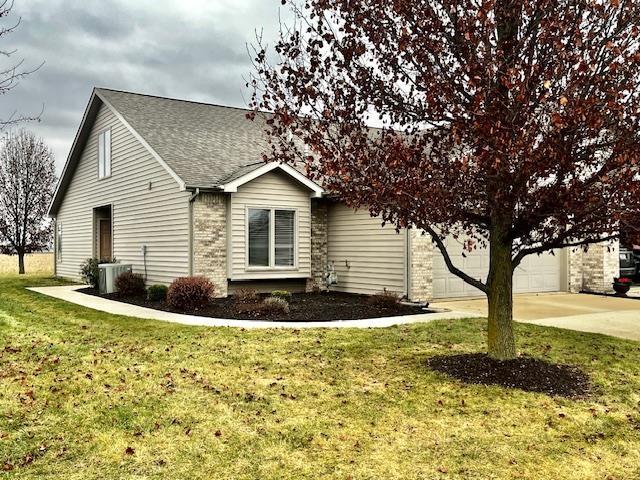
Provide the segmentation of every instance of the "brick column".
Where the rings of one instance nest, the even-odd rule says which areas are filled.
[[[568,258],[568,270],[567,274],[568,278],[568,291],[572,293],[579,293],[583,288],[583,258],[584,252],[582,248],[578,247],[569,248],[567,252]]]
[[[434,246],[430,235],[423,235],[421,230],[409,229],[409,240],[408,244],[410,265],[409,272],[408,298],[412,301],[431,301],[433,294],[433,262]]]
[[[597,293],[609,293],[613,291],[612,286],[613,278],[619,276],[619,244],[617,241],[613,243],[602,243],[590,245],[587,251],[582,253],[582,290]]]
[[[202,193],[193,201],[193,273],[197,276],[201,275],[210,279],[215,286],[215,297],[226,297],[228,291],[227,268],[227,219],[226,198],[224,194],[214,193]]]
[[[323,290],[326,290],[323,276],[328,260],[328,207],[326,203],[320,203],[320,201],[312,201],[311,208],[311,276],[307,279],[306,286],[306,291],[310,292],[318,287]]]

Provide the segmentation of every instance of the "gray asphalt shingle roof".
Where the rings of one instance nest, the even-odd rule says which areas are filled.
[[[262,165],[262,154],[267,145],[264,132],[264,120],[258,117],[253,122],[245,118],[248,110],[112,90],[100,88],[96,92],[115,108],[132,127],[189,187],[214,187],[248,173]]]

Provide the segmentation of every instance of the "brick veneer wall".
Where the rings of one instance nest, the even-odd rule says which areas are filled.
[[[411,229],[409,233],[410,262],[411,260],[408,293],[409,300],[414,301],[431,301],[433,294],[433,265],[434,245],[429,235],[423,235],[421,230]]]
[[[567,253],[568,257],[568,269],[567,273],[568,277],[568,291],[574,293],[582,292],[583,286],[583,259],[584,253],[582,248],[570,248]]]
[[[619,276],[619,246],[617,242],[612,245],[607,243],[591,245],[587,251],[583,253],[583,290],[592,292],[603,293],[613,291],[612,286],[613,278]]]
[[[226,198],[224,194],[214,193],[202,193],[196,197],[193,203],[193,274],[205,276],[213,282],[216,288],[215,297],[226,297],[228,291],[227,268],[227,215]]]
[[[308,292],[318,287],[326,291],[324,276],[325,268],[328,262],[328,205],[319,201],[312,201],[311,212],[311,276],[306,283],[306,289]]]
[[[571,250],[569,254],[569,291],[574,292],[586,291],[597,293],[608,293],[613,292],[612,285],[613,278],[619,276],[619,242],[612,243],[603,243],[590,245],[587,252],[580,248]]]

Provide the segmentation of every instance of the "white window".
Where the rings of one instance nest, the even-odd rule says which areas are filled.
[[[295,212],[291,210],[275,210],[274,254],[275,262],[275,266],[293,266],[295,262],[295,256],[294,252],[295,244]]]
[[[248,267],[278,268],[295,266],[296,221],[295,210],[259,208],[250,208],[247,213],[248,233]]]
[[[270,221],[271,211],[266,209],[249,209],[248,217],[249,233],[248,231],[249,251],[249,266],[261,266],[266,267],[270,266]]]
[[[111,174],[111,130],[105,130],[99,134],[98,141],[98,177],[101,178],[109,177]]]

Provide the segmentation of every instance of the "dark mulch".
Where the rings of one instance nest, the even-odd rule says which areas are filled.
[[[513,360],[499,361],[491,358],[484,354],[443,355],[430,358],[427,363],[431,369],[448,375],[469,384],[498,385],[509,388],[516,388],[526,391],[543,393],[553,396],[559,396],[576,399],[585,397],[590,393],[591,387],[589,377],[577,367],[550,363],[543,360],[529,357],[520,357]]]
[[[85,288],[78,291],[87,294],[101,296],[109,299],[170,312],[192,314],[206,317],[240,319],[254,319],[274,321],[309,321],[316,322],[338,320],[346,320],[409,315],[431,313],[420,306],[400,304],[390,307],[385,307],[371,304],[368,296],[336,292],[306,293],[293,294],[290,303],[290,312],[286,314],[242,312],[238,312],[233,297],[212,300],[209,306],[195,311],[186,312],[173,309],[163,301],[150,301],[145,297],[134,297],[124,298],[116,294],[100,295],[94,288]]]

